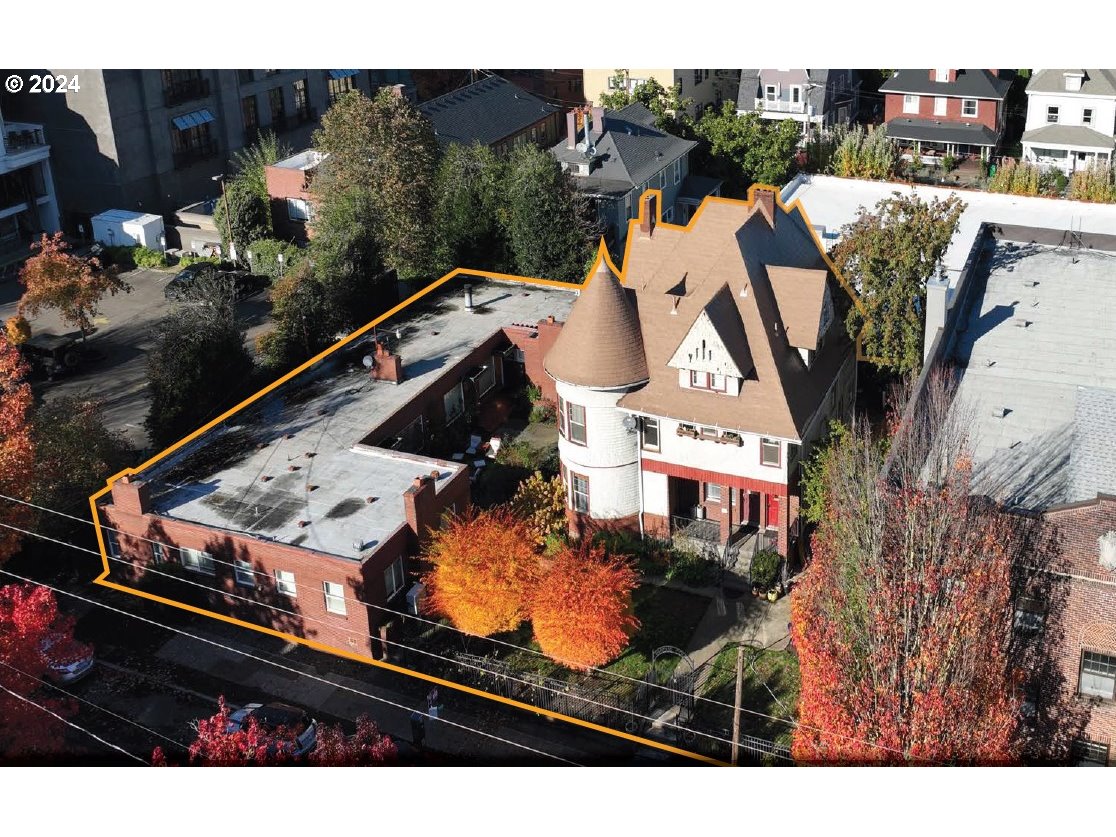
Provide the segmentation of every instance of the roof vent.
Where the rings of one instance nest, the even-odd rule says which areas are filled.
[[[1015,317],[1012,321],[1014,326],[1021,328],[1027,328],[1031,323],[1030,321],[1024,318],[1020,317]]]
[[[1002,406],[996,406],[992,408],[992,416],[998,418],[1003,418],[1007,416],[1010,411],[1008,407]]]

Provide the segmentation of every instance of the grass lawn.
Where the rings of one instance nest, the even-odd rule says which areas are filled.
[[[787,651],[745,648],[742,696],[742,708],[791,721],[796,720],[800,683],[798,663],[795,655]],[[728,729],[732,726],[732,705],[735,699],[735,671],[737,652],[735,644],[724,648],[710,664],[714,670],[702,687],[702,695],[730,705],[726,707],[698,701],[698,715],[709,725]],[[778,721],[742,713],[742,733],[789,743],[791,726]]]

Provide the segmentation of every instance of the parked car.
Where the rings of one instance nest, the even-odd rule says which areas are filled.
[[[316,736],[317,731],[316,722],[303,709],[283,703],[250,703],[230,713],[227,732],[238,732],[247,725],[249,718],[255,718],[262,730],[269,732],[275,732],[281,728],[295,734],[295,742],[281,742],[279,746],[292,747],[290,755],[301,756],[313,750],[317,743]]]
[[[48,662],[48,667],[46,673],[47,678],[58,685],[65,685],[76,682],[86,676],[92,670],[94,663],[94,653],[91,647],[77,658],[72,660],[52,658],[52,652],[56,652],[59,646],[68,641],[62,634],[48,634],[41,644],[41,649]]]
[[[34,335],[18,347],[30,367],[33,375],[50,379],[73,372],[82,366],[83,354],[78,338],[72,335],[61,336],[48,332],[43,332]]]
[[[211,263],[195,263],[184,268],[173,276],[164,288],[164,295],[169,300],[178,300],[183,298],[187,290],[194,286],[198,281],[208,277],[214,277],[218,275],[217,267]]]

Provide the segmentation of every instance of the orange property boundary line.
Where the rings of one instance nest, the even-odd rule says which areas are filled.
[[[161,460],[328,356],[458,276],[473,276],[575,290],[583,285],[523,276],[456,268],[389,310],[193,432],[136,467],[124,470],[108,479],[105,487],[91,496],[89,501],[104,569],[94,580],[96,584],[306,646],[316,650],[412,677],[539,715],[545,716],[646,746],[715,766],[729,766],[722,761],[664,743],[528,704],[350,651],[149,593],[108,580],[110,569],[107,549],[101,529],[97,508],[97,500],[111,491],[113,483],[120,478],[136,474]],[[664,223],[662,219],[661,190],[647,190],[643,195],[656,194],[657,224],[688,232],[709,202],[754,205],[756,189],[773,189],[759,184],[750,187],[748,201],[707,196],[686,226]],[[828,257],[799,200],[789,208],[784,205],[776,188],[775,199],[784,212],[799,211],[823,258],[863,314],[864,309],[854,293]],[[590,276],[603,259],[624,284],[625,277],[609,257],[602,239]],[[642,222],[646,204],[641,197],[639,217],[630,220],[624,262],[626,267],[628,249],[638,226]],[[858,359],[862,359],[859,336],[856,342]]]

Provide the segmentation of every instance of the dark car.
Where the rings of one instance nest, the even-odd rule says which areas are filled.
[[[293,740],[281,743],[277,746],[290,748],[290,755],[301,756],[313,750],[316,745],[316,723],[303,709],[283,703],[270,703],[265,705],[258,703],[250,703],[230,713],[227,732],[236,732],[247,726],[249,718],[254,718],[264,732],[274,732],[281,729],[293,735]]]
[[[164,289],[164,296],[170,300],[178,300],[183,298],[188,290],[194,286],[199,280],[218,276],[217,267],[211,263],[196,263],[186,267],[173,276]]]
[[[71,335],[62,336],[47,332],[43,332],[33,336],[19,346],[20,350],[35,376],[51,379],[77,370],[83,364],[83,355],[80,343],[76,337]]]
[[[223,271],[220,275],[233,277],[235,283],[237,298],[243,298],[254,294],[270,286],[270,279],[266,276],[251,273],[245,270]]]

